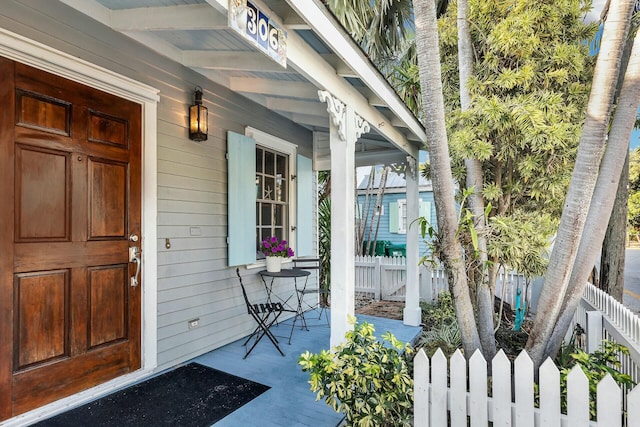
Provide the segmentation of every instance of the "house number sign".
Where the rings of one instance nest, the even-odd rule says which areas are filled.
[[[228,17],[228,21],[229,27],[236,31],[239,35],[279,64],[286,68],[286,41],[287,33],[275,14],[258,0],[229,0]]]

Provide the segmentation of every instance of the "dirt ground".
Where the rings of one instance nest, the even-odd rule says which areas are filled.
[[[356,314],[372,315],[373,316],[381,317],[398,320],[402,320],[403,316],[404,302],[390,301],[376,301],[360,301],[357,305],[355,311]]]

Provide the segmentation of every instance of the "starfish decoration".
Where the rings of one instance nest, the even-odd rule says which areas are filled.
[[[271,199],[272,191],[272,189],[268,186],[267,186],[264,191],[263,198],[268,200]]]

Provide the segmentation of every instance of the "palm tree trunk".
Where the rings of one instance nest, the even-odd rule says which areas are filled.
[[[494,310],[493,297],[489,283],[487,272],[488,261],[487,254],[487,245],[485,229],[485,206],[482,192],[484,187],[482,165],[478,159],[468,157],[465,161],[466,171],[466,188],[473,188],[473,192],[468,199],[478,237],[479,281],[476,282],[476,301],[478,312],[478,323],[480,339],[484,357],[491,360],[496,352],[494,329]],[[463,112],[469,110],[471,103],[471,96],[468,87],[468,82],[473,66],[473,52],[468,18],[469,6],[468,0],[458,0],[457,18],[458,40],[458,51],[461,107]]]
[[[597,60],[592,87],[572,178],[569,187],[555,243],[547,270],[543,287],[538,303],[538,309],[526,347],[537,369],[550,353],[549,351],[555,344],[550,342],[561,313],[566,317],[573,304],[567,304],[562,312],[563,303],[567,297],[567,292],[588,213],[591,204],[613,102],[625,40],[629,29],[633,2],[626,0],[612,1],[607,24],[604,28],[600,53]],[[573,286],[572,290],[581,294],[587,278],[588,272],[580,282],[572,282]],[[584,241],[587,245],[595,240],[590,234]],[[584,268],[579,268],[575,270],[581,278]]]
[[[635,37],[628,67],[625,75],[620,97],[616,109],[610,131],[605,155],[601,166],[583,234],[588,238],[581,239],[577,257],[571,276],[570,284],[563,306],[562,314],[558,320],[542,357],[552,356],[556,353],[567,330],[584,291],[590,270],[594,264],[600,250],[606,229],[601,225],[607,223],[611,214],[622,169],[625,163],[625,157],[628,153],[628,146],[640,100],[640,30]]]
[[[622,302],[623,298],[624,284],[624,272],[625,262],[626,240],[628,216],[629,176],[629,153],[627,152],[621,174],[612,211],[603,242],[601,259],[599,280],[600,288],[606,292],[618,301]]]
[[[457,239],[457,220],[454,188],[445,123],[444,100],[442,90],[441,70],[435,4],[434,0],[414,0],[416,35],[416,45],[428,146],[436,211],[441,258],[446,271],[453,297],[465,355],[469,357],[481,346],[468,290],[466,273],[461,246]]]

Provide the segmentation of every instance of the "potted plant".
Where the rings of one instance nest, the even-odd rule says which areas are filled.
[[[266,237],[261,243],[260,250],[266,257],[267,272],[279,272],[281,269],[281,263],[283,258],[294,257],[294,251],[289,246],[287,240],[279,240],[277,236]]]

